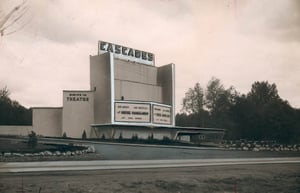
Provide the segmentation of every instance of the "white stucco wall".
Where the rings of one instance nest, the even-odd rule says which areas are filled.
[[[162,103],[162,88],[161,86],[145,84],[135,82],[120,80],[115,80],[115,99],[117,100],[121,100],[123,96],[123,100],[128,100],[145,101]]]
[[[149,136],[153,135],[153,138],[156,139],[162,140],[164,137],[168,137],[170,139],[174,139],[176,132],[174,133],[173,131],[166,129],[151,129],[147,128],[129,127],[131,126],[125,127],[120,127],[122,128],[117,127],[113,127],[107,126],[109,127],[102,127],[96,128],[98,127],[93,128],[92,136],[90,137],[96,138],[100,138],[104,135],[106,139],[118,139],[121,134],[124,139],[131,139],[134,135],[138,137],[140,139],[148,139]]]
[[[39,135],[47,136],[60,137],[62,136],[62,108],[60,107],[57,108],[53,107],[40,107],[36,108],[32,108],[33,118],[32,122],[33,130],[34,131]]]
[[[153,66],[146,65],[132,62],[115,59],[115,65],[114,69],[115,69],[114,75],[115,81],[115,99],[119,101],[123,95],[124,99],[125,100],[148,101],[162,103],[162,86],[158,85],[157,76],[157,68]]]
[[[114,64],[115,62],[115,71],[114,73],[115,79],[123,80],[127,80],[135,82],[137,82],[145,84],[157,85],[157,68],[154,66],[147,65],[133,62],[116,59],[115,58]]]
[[[26,126],[20,125],[22,126],[16,125],[2,125],[4,126],[0,126],[0,135],[5,135],[22,136],[27,136],[33,129],[34,128],[30,125]]]
[[[63,94],[63,122],[62,133],[66,133],[67,137],[77,138],[81,138],[84,130],[85,130],[88,138],[90,135],[90,124],[94,124],[94,92],[92,91],[64,91]]]
[[[111,71],[110,66],[110,57],[109,52],[105,54],[93,56],[90,56],[90,89],[95,91],[94,92],[94,123],[98,124],[103,123],[111,123],[111,82],[110,75]]]
[[[166,124],[156,121],[152,125],[174,125],[174,65],[172,64],[160,67],[122,60],[115,58],[114,54],[108,53],[90,57],[90,91],[63,91],[63,107],[59,108],[33,108],[33,129],[37,134],[47,136],[54,136],[61,137],[65,132],[68,137],[81,138],[84,130],[86,131],[88,137],[90,137],[90,124],[115,124],[115,101],[146,102],[166,104],[171,107],[171,117],[172,123],[167,122]],[[139,133],[142,138],[146,138],[150,132],[140,130]],[[155,131],[154,135],[161,138],[168,133]],[[154,114],[150,117],[159,116],[158,113],[151,110],[149,114]],[[148,124],[150,123],[144,121],[139,125]],[[83,95],[89,100],[81,100]],[[126,124],[126,120],[118,123]],[[131,131],[124,134],[132,135]],[[70,100],[74,97],[77,100]],[[73,93],[75,96],[69,96]]]

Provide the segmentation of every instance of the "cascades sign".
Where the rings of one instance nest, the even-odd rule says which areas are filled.
[[[119,45],[110,43],[109,42],[99,41],[98,46],[98,54],[109,52],[114,53],[116,58],[128,60],[135,62],[151,65],[154,65],[154,54],[153,54],[149,52],[142,51],[124,46]]]

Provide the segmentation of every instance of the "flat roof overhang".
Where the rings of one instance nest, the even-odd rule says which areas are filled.
[[[142,126],[138,125],[114,124],[91,124],[90,126],[94,128],[99,127],[97,128],[104,127],[117,127],[122,128],[120,127],[128,128],[128,127],[132,128],[136,128],[161,129],[179,130],[181,130],[181,132],[186,131],[184,132],[195,133],[200,134],[201,130],[203,132],[225,132],[225,129],[215,128],[210,128],[192,127],[187,127],[177,126],[173,127],[167,126]]]

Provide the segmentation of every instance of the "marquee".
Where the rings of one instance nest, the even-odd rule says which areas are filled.
[[[116,44],[114,44],[107,42],[103,41],[99,41],[98,44],[98,55],[104,53],[109,52],[114,53],[115,57],[121,59],[127,60],[144,64],[150,65],[154,65],[154,54],[149,52],[139,50]]]

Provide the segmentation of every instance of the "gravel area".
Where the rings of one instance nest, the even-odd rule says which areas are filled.
[[[267,164],[263,165],[243,165],[221,166],[199,167],[173,168],[149,169],[100,170],[96,171],[56,172],[17,173],[4,173],[0,174],[0,193],[30,192],[50,193],[54,192],[75,193],[120,193],[167,193],[171,192],[178,193],[192,193],[196,192],[211,193],[231,193],[235,192],[244,193],[261,193],[265,192],[272,193],[300,193],[300,164]]]
[[[41,161],[82,161],[87,160],[85,161],[92,160],[103,160],[104,158],[102,155],[94,153],[89,153],[87,154],[78,155],[62,156],[26,156],[20,157],[12,156],[8,157],[0,156],[0,162],[24,162]]]
[[[73,144],[68,145],[62,144],[48,144],[40,143],[34,148],[29,148],[26,142],[8,138],[0,138],[0,162],[21,162],[44,161],[66,161],[89,160],[100,160],[104,159],[102,155],[95,153],[95,150],[93,146],[85,146]]]

